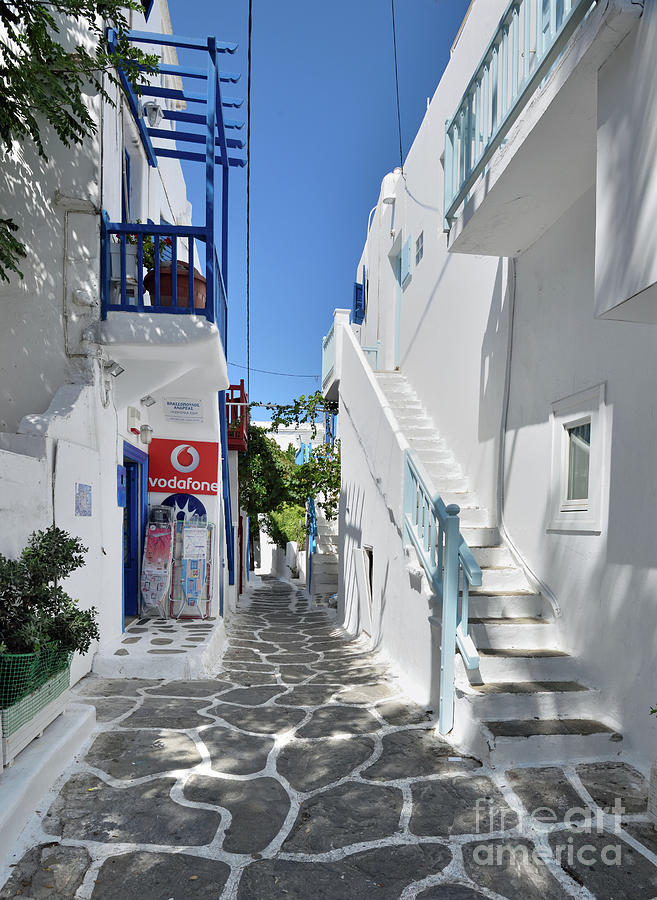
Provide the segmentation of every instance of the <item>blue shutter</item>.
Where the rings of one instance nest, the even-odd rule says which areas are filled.
[[[412,239],[410,235],[409,235],[402,248],[400,274],[400,282],[402,288],[405,288],[411,277],[411,247]]]
[[[352,315],[354,324],[362,324],[364,317],[364,285],[357,282],[355,282],[354,287]]]

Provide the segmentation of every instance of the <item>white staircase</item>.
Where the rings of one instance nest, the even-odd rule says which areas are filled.
[[[490,511],[480,505],[467,480],[406,378],[398,373],[377,373],[376,378],[408,443],[420,459],[445,503],[457,503],[461,509],[461,531],[482,570],[482,586],[470,591],[469,630],[481,657],[478,672],[467,672],[458,654],[456,664],[456,700],[454,737],[465,750],[494,766],[599,758],[618,753],[622,737],[600,711],[602,707],[598,693],[578,681],[579,661],[563,649],[549,603],[536,591],[501,539]]]
[[[338,552],[337,519],[327,520],[319,504],[315,503],[317,523],[317,549],[312,558],[312,573],[310,591],[310,596],[315,604],[336,606],[337,602],[334,596],[338,590]]]

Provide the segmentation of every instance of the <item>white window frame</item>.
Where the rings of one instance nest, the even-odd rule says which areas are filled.
[[[546,530],[550,532],[567,532],[600,534],[602,530],[603,493],[606,482],[608,441],[605,396],[605,384],[603,383],[552,403],[550,415],[552,446],[550,521]],[[589,495],[587,499],[567,500],[569,456],[569,440],[568,429],[591,422],[591,442],[589,462]]]

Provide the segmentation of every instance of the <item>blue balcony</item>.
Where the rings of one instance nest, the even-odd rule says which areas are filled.
[[[151,223],[113,222],[104,211],[101,228],[101,314],[103,319],[113,312],[149,313],[203,316],[219,330],[225,352],[227,319],[228,217],[229,170],[246,164],[239,152],[246,145],[240,137],[228,137],[242,129],[244,124],[225,115],[227,110],[241,106],[242,99],[223,96],[223,85],[238,82],[239,75],[225,70],[218,61],[235,52],[237,45],[218,41],[214,36],[205,39],[132,31],[128,36],[133,43],[179,48],[199,58],[199,66],[160,64],[157,75],[140,89],[145,102],[140,101],[120,67],[118,73],[149,164],[156,167],[160,157],[201,163],[205,171],[204,223],[200,225],[179,225]],[[117,34],[111,28],[106,32],[109,48],[116,47]],[[185,110],[167,108],[167,101],[184,101]],[[202,92],[191,86],[201,83]]]

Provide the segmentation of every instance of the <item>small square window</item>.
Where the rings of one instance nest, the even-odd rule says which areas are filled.
[[[416,240],[415,255],[415,261],[416,267],[421,260],[423,256],[423,232],[422,230]]]
[[[574,532],[597,534],[601,533],[605,502],[608,466],[608,427],[605,400],[605,386],[602,384],[552,403],[551,411],[552,435],[552,453],[549,531]]]
[[[566,501],[579,501],[588,500],[589,494],[589,474],[591,439],[591,423],[589,422],[566,427],[568,439],[568,464]]]

